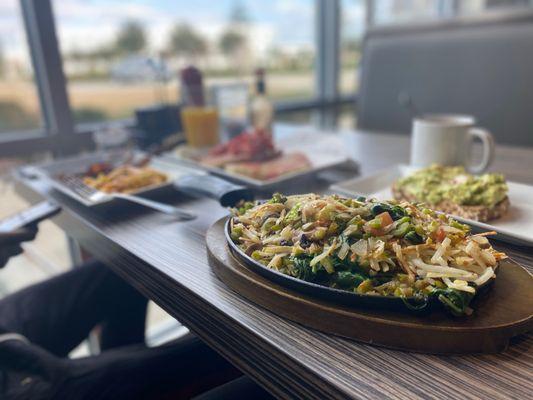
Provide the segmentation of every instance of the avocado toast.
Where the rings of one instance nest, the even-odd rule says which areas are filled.
[[[432,165],[397,181],[392,188],[393,195],[398,200],[403,200],[413,202],[424,202],[434,209],[463,218],[484,222],[499,218],[507,212],[510,204],[507,193],[508,189],[504,177],[500,174],[486,174],[475,176],[467,173],[463,167],[447,167],[436,165]]]

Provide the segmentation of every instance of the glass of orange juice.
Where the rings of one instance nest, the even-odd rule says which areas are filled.
[[[204,106],[184,106],[181,112],[182,123],[184,128],[185,137],[188,145],[194,148],[203,148],[212,146],[218,144],[219,140],[219,117],[218,112],[214,107]]]

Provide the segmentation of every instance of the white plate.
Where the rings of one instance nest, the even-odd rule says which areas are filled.
[[[80,155],[74,157],[55,160],[41,164],[33,166],[32,170],[49,181],[54,188],[65,194],[86,206],[95,206],[115,202],[115,199],[106,198],[96,201],[92,201],[80,195],[63,183],[58,177],[62,175],[72,175],[76,176],[83,175],[92,164],[103,162],[109,162],[114,165],[120,164],[120,160],[124,159],[124,153],[112,153],[100,152],[95,153]],[[170,189],[173,185],[173,181],[180,176],[199,172],[190,170],[185,167],[180,168],[175,165],[167,163],[154,156],[150,161],[149,166],[167,175],[168,181],[161,184],[145,187],[131,193],[134,195],[145,196],[157,192]],[[142,153],[138,152],[134,156],[143,157]]]
[[[295,132],[288,136],[276,141],[276,147],[280,149],[286,154],[297,152],[305,154],[311,163],[311,168],[290,173],[268,180],[259,180],[243,175],[233,173],[220,168],[206,166],[195,161],[181,156],[175,152],[171,152],[164,155],[163,159],[170,162],[175,162],[202,169],[224,178],[256,188],[263,189],[282,184],[304,176],[315,174],[321,171],[339,166],[351,160],[345,151],[341,138],[335,135],[311,132]]]
[[[533,186],[508,181],[510,205],[509,211],[503,217],[484,223],[458,217],[456,219],[483,230],[493,230],[498,232],[497,239],[514,244],[533,246],[533,201]],[[341,182],[331,186],[331,191],[348,195],[361,195],[382,200],[392,199],[391,186],[395,181],[412,173],[414,169],[406,165],[398,165],[368,176],[353,179]]]

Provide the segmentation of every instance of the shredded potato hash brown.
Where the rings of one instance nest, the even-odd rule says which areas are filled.
[[[421,204],[395,201],[380,202],[360,197],[356,199],[312,194],[286,196],[277,193],[266,203],[245,203],[239,208],[233,210],[234,215],[230,222],[232,240],[249,256],[266,266],[293,277],[331,287],[363,294],[400,297],[411,307],[426,307],[430,298],[436,298],[453,315],[464,315],[472,312],[468,305],[479,287],[494,278],[498,262],[508,256],[493,249],[486,237],[494,232],[471,235],[468,227],[443,214],[439,214]]]
[[[98,190],[108,193],[130,193],[146,187],[154,186],[166,182],[168,179],[166,175],[147,166],[139,167],[128,165],[124,165],[113,169],[108,173],[101,173],[94,177],[84,177],[84,183]]]

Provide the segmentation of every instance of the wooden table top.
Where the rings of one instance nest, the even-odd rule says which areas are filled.
[[[425,355],[391,350],[362,344],[309,329],[279,317],[249,302],[232,291],[216,278],[207,263],[205,234],[210,225],[228,212],[211,200],[190,198],[179,194],[172,201],[199,214],[199,219],[187,222],[174,222],[169,217],[134,206],[100,212],[86,208],[53,190],[44,181],[18,176],[17,190],[30,201],[38,201],[44,196],[60,203],[65,210],[53,220],[87,250],[108,264],[112,269],[188,327],[203,340],[272,393],[281,398],[328,399],[351,398],[395,399],[436,398],[442,399],[457,398],[481,399],[498,398],[533,398],[533,334],[517,337],[504,353],[490,355],[446,356]],[[331,137],[344,142],[362,166],[363,174],[392,164],[407,161],[409,142],[408,137],[366,133],[345,133]],[[514,180],[533,183],[533,149],[499,147],[494,167]],[[497,246],[508,253],[533,272],[533,257],[531,249],[512,247],[501,244]],[[308,191],[324,189],[318,185],[312,186],[307,182],[295,189]]]

